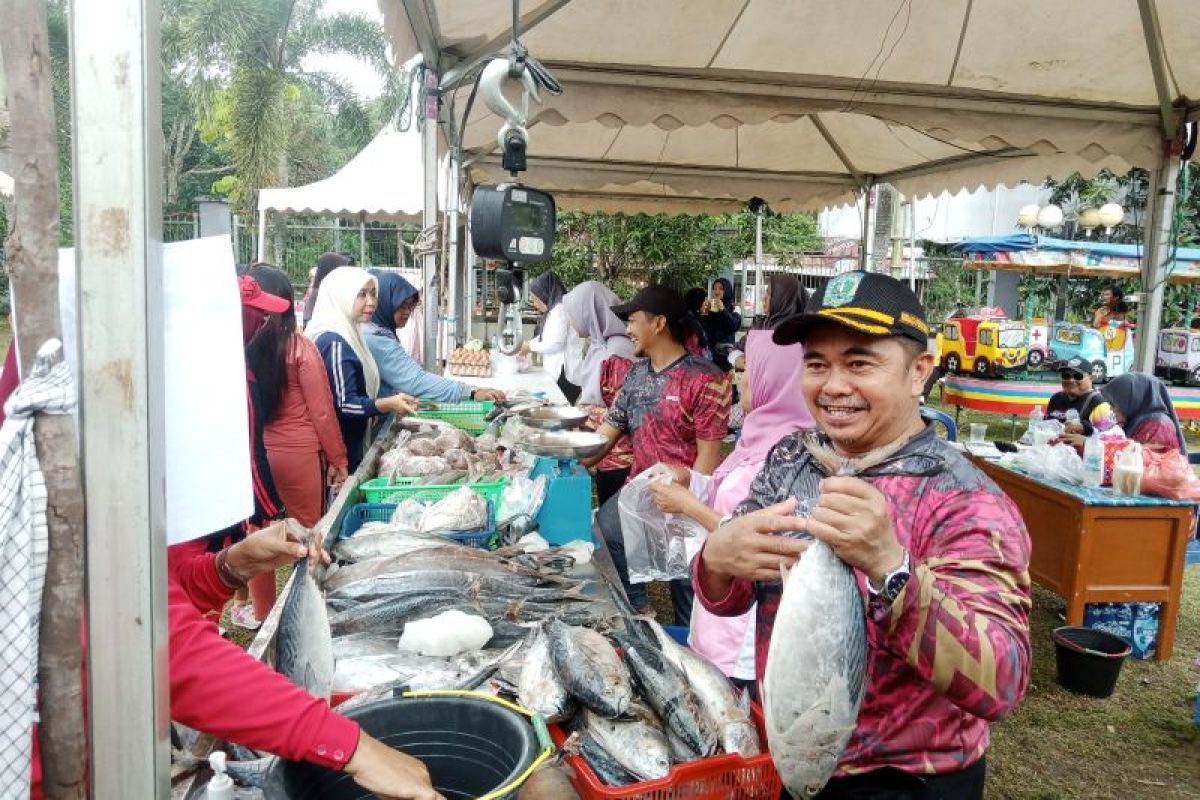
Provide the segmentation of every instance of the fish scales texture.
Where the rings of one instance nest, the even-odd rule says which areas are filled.
[[[796,798],[815,796],[831,778],[856,726],[859,710],[864,696],[867,658],[866,624],[862,597],[851,569],[823,542],[814,541],[787,576],[772,636],[763,684],[764,706],[769,749],[785,787]]]
[[[308,568],[307,559],[300,559],[294,570],[291,589],[282,608],[276,642],[276,668],[294,683],[320,699],[329,700],[333,681],[334,661],[330,623],[323,598]]]
[[[636,776],[629,772],[609,753],[589,735],[586,734],[579,739],[579,754],[602,782],[611,786],[622,786],[637,782]]]
[[[608,719],[585,710],[584,724],[588,734],[625,769],[640,780],[654,780],[666,777],[671,767],[670,749],[665,732],[641,719]]]
[[[572,709],[571,696],[558,676],[551,659],[549,641],[543,625],[538,627],[525,653],[518,680],[518,699],[522,706],[542,714],[550,722],[559,721],[567,717]]]
[[[585,706],[604,716],[617,717],[625,713],[633,697],[633,693],[629,671],[617,652],[605,637],[589,628],[569,626],[557,620],[550,620],[545,629],[549,638],[550,654],[557,674],[569,692]]]
[[[703,710],[701,704],[683,673],[666,659],[661,651],[649,643],[622,636],[620,641],[627,662],[646,700],[660,716],[669,732],[673,732],[695,756],[706,757],[715,753],[719,745],[716,731]]]

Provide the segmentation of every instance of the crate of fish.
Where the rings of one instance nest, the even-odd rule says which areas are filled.
[[[390,522],[397,507],[396,503],[360,503],[351,507],[344,516],[341,530],[338,536],[339,540],[350,538],[364,525],[369,522]],[[465,546],[486,549],[496,534],[495,517],[495,505],[488,501],[488,525],[484,528],[472,531],[444,533],[440,534]]]
[[[486,430],[488,423],[487,417],[494,407],[494,401],[440,402],[421,406],[413,416],[421,418],[440,420],[472,434],[478,435]]]
[[[366,503],[398,503],[409,498],[424,502],[440,500],[455,491],[466,486],[476,492],[495,505],[500,504],[508,478],[503,476],[493,481],[484,481],[466,484],[420,484],[420,478],[412,477],[397,477],[390,480],[386,477],[378,477],[364,482],[359,488]]]

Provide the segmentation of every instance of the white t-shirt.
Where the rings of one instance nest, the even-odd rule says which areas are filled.
[[[563,306],[561,302],[548,312],[541,335],[529,341],[530,351],[540,354],[547,373],[556,380],[564,368],[572,375],[582,353],[583,343],[571,328]]]

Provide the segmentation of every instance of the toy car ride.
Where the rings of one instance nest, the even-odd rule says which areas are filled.
[[[1165,380],[1192,385],[1200,385],[1200,331],[1181,328],[1170,328],[1160,332],[1156,356],[1155,375]]]
[[[1129,371],[1132,367],[1134,359],[1134,340],[1131,324],[1123,322],[1111,322],[1103,331],[1081,324],[1064,322],[1055,324],[1051,330],[1051,341],[1050,357],[1053,363],[1061,363],[1077,356],[1090,363],[1093,382],[1098,384]]]
[[[1006,373],[1024,368],[1027,357],[1024,323],[1001,316],[983,313],[978,316],[950,319],[943,323],[937,337],[939,362],[948,373],[968,372],[980,378],[1000,377]]]

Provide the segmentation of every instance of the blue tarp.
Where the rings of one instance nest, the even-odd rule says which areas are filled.
[[[979,237],[965,239],[951,246],[956,250],[965,254],[981,254],[1036,250],[1071,252],[1083,252],[1099,257],[1142,258],[1142,245],[1064,240],[1032,234],[1014,234],[1016,235]],[[1200,261],[1200,248],[1180,248],[1174,252],[1177,261]]]

